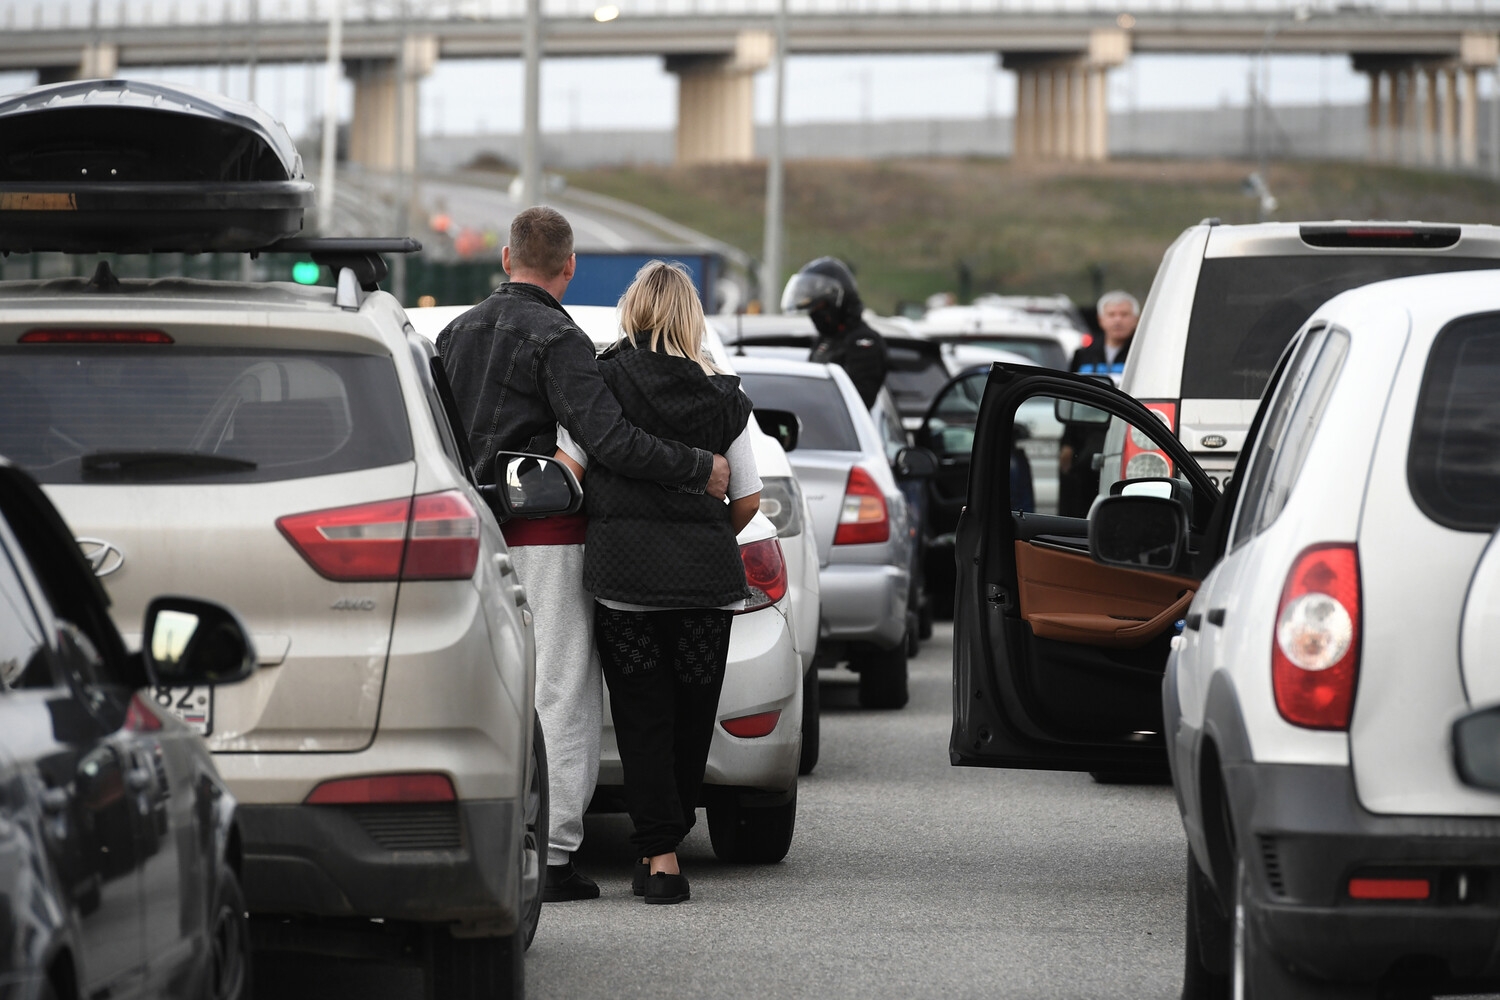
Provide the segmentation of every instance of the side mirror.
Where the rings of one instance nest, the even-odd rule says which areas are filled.
[[[1088,528],[1090,555],[1095,561],[1105,565],[1144,570],[1171,570],[1176,567],[1186,539],[1187,521],[1183,508],[1173,500],[1150,496],[1109,496],[1097,501],[1090,513]]]
[[[790,452],[796,449],[800,434],[801,422],[799,416],[789,411],[757,408],[753,411],[755,418],[764,432],[778,441],[785,452]]]
[[[500,452],[495,457],[495,482],[493,498],[497,516],[502,521],[515,517],[536,517],[576,513],[581,508],[583,496],[581,487],[569,468],[552,458],[522,453]]]
[[[1064,424],[1104,425],[1109,423],[1111,416],[1109,412],[1086,404],[1063,398],[1054,398],[1054,416],[1057,421]]]
[[[1110,495],[1137,496],[1150,496],[1173,500],[1181,505],[1190,523],[1193,517],[1194,503],[1193,489],[1186,480],[1168,477],[1151,477],[1116,481],[1110,487]]]
[[[154,599],[148,606],[144,624],[142,657],[151,683],[164,687],[184,687],[234,683],[249,677],[256,667],[256,655],[247,630],[234,612],[216,603],[185,597],[164,596]]]
[[[1490,791],[1500,791],[1500,706],[1494,706],[1464,715],[1454,723],[1452,729],[1452,749],[1456,770],[1461,780],[1469,786]]]
[[[929,449],[919,446],[907,446],[899,450],[893,463],[893,471],[898,479],[913,479],[930,478],[936,474],[939,466],[937,456]]]

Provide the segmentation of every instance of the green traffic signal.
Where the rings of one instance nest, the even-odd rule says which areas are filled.
[[[292,278],[297,283],[307,285],[313,285],[318,283],[321,269],[319,265],[313,261],[299,260],[292,265]]]

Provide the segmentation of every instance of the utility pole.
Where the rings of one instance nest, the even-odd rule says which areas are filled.
[[[416,118],[415,95],[409,93],[410,72],[409,0],[400,0],[400,33],[396,69],[396,195],[395,231],[397,236],[405,236],[410,225],[410,211],[412,196],[412,173],[416,165],[408,160],[408,149],[415,150],[415,138],[412,125]],[[407,263],[405,254],[396,254],[392,263],[392,294],[404,305],[406,301]]]
[[[259,0],[249,0],[250,49],[248,66],[247,99],[251,104],[256,101],[256,85],[258,54],[258,12]],[[254,280],[255,262],[248,254],[241,256],[241,280],[248,282]]]
[[[342,0],[331,0],[324,93],[319,191],[318,221],[319,235],[328,236],[333,226],[335,188],[335,166],[337,147],[338,92],[341,73]]]
[[[527,0],[523,35],[524,73],[524,109],[521,174],[521,200],[525,208],[538,204],[543,195],[540,156],[539,113],[540,96],[541,24],[541,0]]]
[[[771,314],[779,313],[784,247],[783,221],[784,217],[784,116],[785,64],[787,45],[787,0],[778,0],[775,21],[775,48],[773,56],[774,90],[773,120],[768,154],[763,258],[760,278],[762,311]]]

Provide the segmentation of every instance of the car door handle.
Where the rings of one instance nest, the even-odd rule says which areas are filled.
[[[1226,608],[1214,608],[1207,611],[1207,619],[1210,624],[1217,626],[1222,626],[1225,620],[1226,612]]]
[[[1187,615],[1184,621],[1184,626],[1186,630],[1191,630],[1195,631],[1200,629],[1202,619],[1202,615],[1198,613],[1192,613]]]

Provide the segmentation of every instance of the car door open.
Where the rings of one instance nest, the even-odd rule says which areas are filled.
[[[990,373],[976,420],[966,507],[956,531],[957,577],[954,644],[955,713],[950,750],[954,764],[1122,772],[1162,770],[1165,766],[1162,732],[1161,679],[1173,637],[1179,632],[1198,585],[1194,561],[1220,493],[1159,418],[1120,391],[1082,377],[998,364]],[[1063,426],[1062,447],[1053,455],[1031,457],[1031,480],[1059,477],[1068,492],[1072,514],[1036,514],[1014,468],[1018,442],[1043,401]],[[1127,539],[1150,534],[1144,518],[1168,510],[1180,517],[1182,544],[1168,553],[1144,547],[1138,564],[1090,555],[1090,526],[1112,501],[1112,532]],[[1129,435],[1147,440],[1170,459],[1165,477],[1121,481],[1095,457],[1109,450],[1105,440]]]

